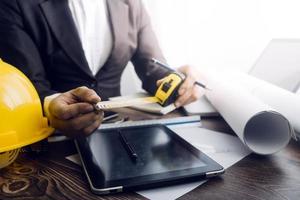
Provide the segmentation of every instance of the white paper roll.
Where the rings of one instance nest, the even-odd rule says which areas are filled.
[[[267,82],[244,73],[240,73],[234,72],[236,73],[232,73],[232,81],[239,83],[243,86],[247,87],[247,88],[251,93],[262,101],[270,106],[286,117],[290,122],[294,129],[298,132],[300,132],[300,95],[296,94]]]
[[[215,73],[204,72],[203,77],[208,87],[211,91],[207,90],[206,95],[209,100],[219,112],[239,137],[249,149],[256,153],[265,155],[274,153],[285,147],[288,143],[291,137],[291,130],[289,122],[286,117],[279,113],[270,106],[260,100],[256,97],[247,89],[240,84],[237,84],[233,79],[226,77],[222,72],[222,76]]]

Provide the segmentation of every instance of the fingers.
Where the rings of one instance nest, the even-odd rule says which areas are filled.
[[[88,103],[76,103],[68,105],[67,105],[60,101],[55,101],[52,103],[54,104],[49,106],[49,110],[52,115],[57,118],[63,120],[67,120],[78,116],[84,114],[88,113],[93,111],[94,109],[93,105],[92,105]]]
[[[194,85],[193,91],[191,95],[187,100],[188,101],[183,102],[182,106],[187,105],[191,103],[196,101],[201,98],[201,96],[205,95],[204,94],[203,89],[202,91],[199,87],[195,86]]]
[[[83,134],[87,135],[93,132],[101,123],[103,119],[103,112],[99,111],[95,112],[93,104],[98,103],[101,99],[94,90],[89,89],[86,87],[79,87],[79,88],[66,92],[60,95],[51,101],[48,108],[49,110],[49,117],[50,123],[52,127],[61,131],[70,137],[76,137]]]
[[[183,66],[182,66],[177,70],[182,73],[186,76],[184,83],[180,86],[180,87],[178,91],[179,96],[175,103],[176,107],[180,107],[184,105],[186,105],[197,100],[204,94],[204,90],[200,89],[199,87],[195,85],[196,80],[200,78],[199,77],[198,71],[187,65]]]
[[[185,90],[183,94],[182,92],[181,94],[177,100],[176,99],[175,105],[178,109],[180,107],[184,105],[185,105],[185,104],[189,99],[192,94],[191,90],[189,89],[190,90]]]
[[[192,89],[194,85],[195,81],[192,77],[188,76],[187,76],[184,82],[180,87],[178,92],[180,96],[181,95],[182,95],[187,92],[192,92],[188,90],[192,90]]]
[[[157,86],[160,86],[163,82],[165,78],[158,80],[156,83]]]
[[[185,65],[180,67],[179,66],[178,71],[186,75],[191,75],[193,73],[191,67],[187,65]]]
[[[50,124],[57,129],[65,133],[68,137],[73,137],[71,138],[77,137],[81,135],[88,135],[92,133],[95,129],[99,127],[103,119],[103,112],[97,114],[93,112],[87,114],[85,114],[70,120],[63,120],[55,118],[50,119]]]
[[[103,115],[102,117],[98,117],[100,118],[94,122],[94,123],[87,127],[83,129],[83,133],[86,135],[89,135],[95,131],[100,126],[103,119]]]
[[[201,92],[200,88],[193,84],[193,85],[183,89],[183,92],[176,101],[175,104],[177,108],[191,103],[199,99],[203,94],[203,92]]]
[[[79,131],[84,128],[90,125],[95,121],[96,115],[96,114],[92,112],[92,113],[85,114],[70,120],[63,120],[55,118],[52,119],[51,125],[56,127],[57,129],[61,130],[70,131],[74,130],[75,131]]]
[[[163,81],[161,78],[160,81],[159,79],[156,83],[156,86],[160,86]]]
[[[178,91],[179,97],[175,103],[176,107],[180,107],[181,106],[189,99],[193,92],[194,82],[195,82],[192,77],[187,76],[185,80],[181,86],[180,87]]]
[[[101,101],[101,99],[94,90],[88,88],[84,86],[75,89],[71,91],[72,95],[73,95],[79,100],[83,102],[87,102],[93,104],[95,104]]]

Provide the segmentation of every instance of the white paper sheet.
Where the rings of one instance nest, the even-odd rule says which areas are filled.
[[[206,97],[219,112],[243,142],[247,146],[254,152],[265,155],[274,153],[285,147],[288,143],[291,137],[291,130],[289,122],[285,117],[270,106],[259,99],[251,93],[249,88],[257,88],[258,84],[257,82],[252,82],[241,86],[240,80],[236,82],[231,74],[224,72],[220,73],[207,71],[202,74],[208,87],[213,90],[206,90]]]
[[[193,145],[204,152],[220,164],[226,169],[240,160],[246,156],[250,154],[250,152],[237,137],[222,133],[196,127],[169,127],[174,131],[180,136]],[[178,198],[183,195],[194,189],[204,183],[206,181],[200,181],[191,183],[153,189],[141,191],[136,192],[149,199],[162,200],[170,199],[170,200]],[[67,159],[77,164],[82,165],[78,154],[66,157]]]
[[[132,108],[146,112],[159,114],[164,115],[165,115],[175,110],[176,108],[175,104],[171,104],[165,107],[164,107],[157,103],[149,103],[151,104],[136,105],[130,107]],[[129,95],[125,96],[121,96],[109,98],[109,100],[114,101],[132,100],[135,99],[140,98],[149,97],[151,96],[147,93],[143,92],[138,92],[140,93],[136,93]]]
[[[194,115],[197,114],[203,116],[201,117],[206,117],[219,116],[219,114],[218,112],[211,104],[207,99],[206,97],[203,97],[198,100],[192,103],[185,106],[184,107],[185,111],[190,115]]]
[[[240,141],[238,137],[219,132],[213,131],[207,129],[194,127],[187,127],[183,128],[179,127],[168,127],[172,130],[177,133],[177,134],[195,147],[203,152],[220,164],[226,169],[228,168],[246,156],[250,154],[251,151]]]

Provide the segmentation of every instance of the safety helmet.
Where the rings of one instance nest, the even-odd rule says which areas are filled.
[[[38,95],[33,85],[25,75],[14,67],[0,60],[0,169],[12,163],[17,157],[20,148],[37,142],[46,138],[55,130],[53,128],[49,127],[47,118],[43,116],[42,106]]]

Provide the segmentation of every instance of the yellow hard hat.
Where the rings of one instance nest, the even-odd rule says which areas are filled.
[[[43,116],[42,106],[38,95],[33,85],[25,75],[14,67],[0,60],[0,168],[9,165],[16,157],[19,148],[35,143],[48,137],[54,130],[53,128],[49,127],[47,118]]]

